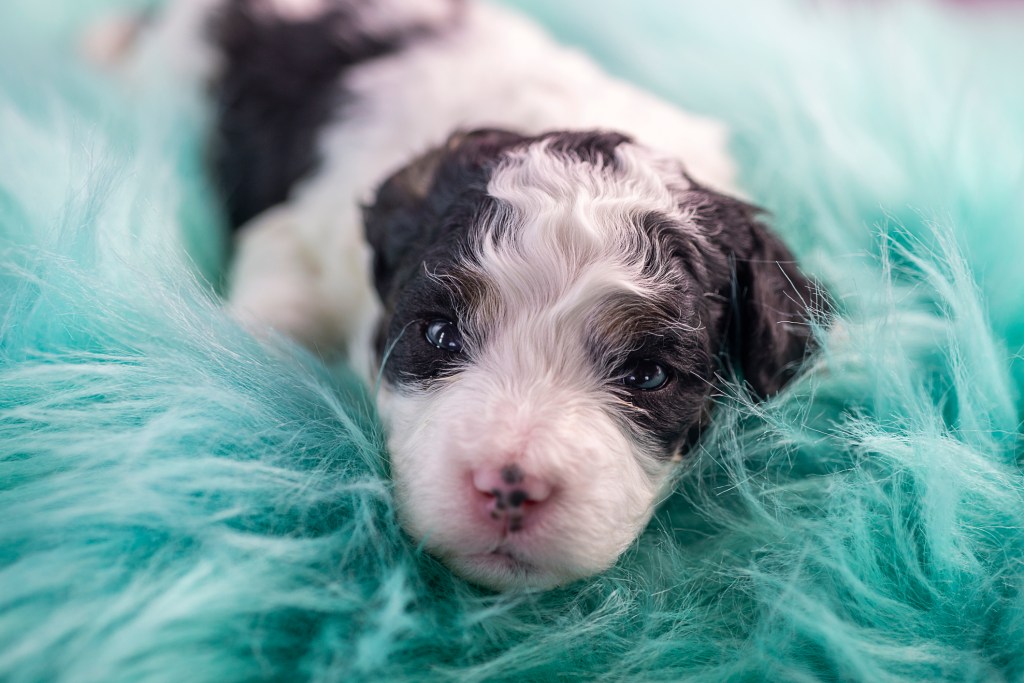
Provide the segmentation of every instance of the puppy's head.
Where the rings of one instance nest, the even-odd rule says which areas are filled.
[[[808,308],[816,289],[795,267],[791,253],[760,223],[754,208],[700,186],[686,177],[679,166],[613,132],[555,132],[532,138],[493,129],[457,135],[385,181],[366,213],[366,234],[375,254],[374,277],[384,311],[377,340],[382,380],[379,403],[387,426],[400,517],[410,533],[465,577],[492,588],[557,585],[606,569],[643,529],[668,481],[672,462],[682,454],[708,412],[718,359],[728,351],[756,395],[767,396],[782,388],[809,344]]]

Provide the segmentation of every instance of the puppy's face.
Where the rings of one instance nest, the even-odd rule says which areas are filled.
[[[778,391],[809,343],[805,305],[814,294],[783,245],[756,222],[754,209],[695,185],[672,163],[614,133],[555,133],[529,138],[499,130],[460,134],[390,178],[366,213],[367,236],[375,251],[375,279],[384,310],[377,340],[382,380],[379,405],[387,426],[399,514],[408,532],[464,576],[489,587],[554,586],[607,569],[643,529],[668,482],[672,463],[680,457],[709,409],[717,358],[729,345],[756,394]]]

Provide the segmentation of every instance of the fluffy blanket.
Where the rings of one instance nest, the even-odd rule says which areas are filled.
[[[821,2],[513,1],[616,72],[681,104],[730,122],[747,194],[771,210],[773,224],[837,297],[842,313],[813,368],[783,396],[757,407],[731,396],[650,528],[613,569],[598,577],[547,593],[496,595],[468,586],[408,541],[395,523],[384,449],[370,404],[343,368],[328,368],[288,343],[259,344],[220,312],[216,293],[225,251],[222,225],[201,170],[202,107],[184,92],[121,92],[77,63],[72,48],[75,33],[97,13],[144,0],[2,0],[0,27],[0,681],[73,681],[629,680],[1021,680],[1024,676],[1024,489],[1019,413],[1024,372],[1015,355],[1024,340],[1024,89],[1020,89],[1024,18],[1009,5]]]

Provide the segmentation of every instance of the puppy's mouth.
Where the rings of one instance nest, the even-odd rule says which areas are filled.
[[[490,568],[511,570],[519,574],[525,574],[536,571],[536,567],[505,547],[500,546],[492,551],[470,555],[469,559]]]
[[[497,548],[484,552],[450,556],[453,565],[468,578],[491,588],[503,589],[515,585],[529,585],[542,574],[539,567],[505,546],[498,546]]]

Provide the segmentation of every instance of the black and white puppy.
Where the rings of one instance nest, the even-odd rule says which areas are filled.
[[[733,170],[722,125],[688,114],[603,73],[583,56],[555,44],[533,24],[500,7],[454,0],[173,0],[122,61],[134,71],[156,62],[209,89],[217,116],[211,156],[232,223],[239,228],[230,295],[231,309],[255,328],[275,328],[324,353],[345,349],[369,382],[379,381],[379,409],[387,428],[398,512],[407,532],[464,576],[493,588],[557,586],[608,568],[644,528],[671,475],[708,413],[722,357],[734,358],[756,396],[770,396],[785,384],[809,349],[809,306],[817,291],[751,206],[730,197]]]

